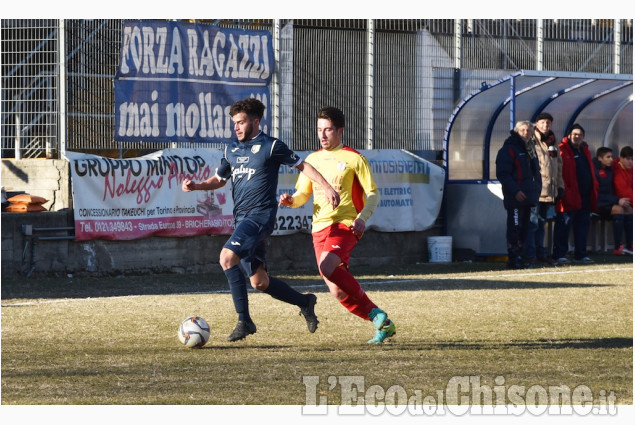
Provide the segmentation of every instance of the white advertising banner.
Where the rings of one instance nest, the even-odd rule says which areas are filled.
[[[206,234],[230,235],[233,229],[231,183],[216,191],[197,191],[186,193],[181,190],[182,181],[186,178],[199,182],[213,176],[220,162],[222,151],[217,149],[167,149],[137,158],[115,159],[67,151],[66,156],[70,163],[73,195],[76,240],[80,241],[93,239],[130,240],[153,236],[183,237]],[[362,152],[369,160],[380,194],[379,206],[367,224],[368,228],[384,232],[419,231],[426,230],[434,224],[441,206],[445,176],[443,169],[423,159],[402,150],[367,150]],[[274,235],[283,235],[302,231],[310,232],[312,217],[312,204],[309,200],[303,207],[295,209],[279,207]],[[293,193],[298,174],[297,170],[282,165],[280,169],[278,193]],[[305,158],[310,152],[295,152]]]

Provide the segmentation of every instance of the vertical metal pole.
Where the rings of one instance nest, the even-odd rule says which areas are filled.
[[[374,40],[375,26],[375,22],[372,18],[367,21],[367,45],[368,52],[367,59],[367,85],[368,115],[367,123],[368,129],[367,149],[374,149],[374,104],[375,100],[374,87],[374,50],[375,44]]]
[[[20,117],[16,115],[15,124],[15,137],[14,152],[14,156],[16,160],[20,160],[21,158],[21,136],[20,138],[21,132]]]
[[[516,121],[515,114],[515,78],[513,75],[510,80],[510,130],[513,130]]]
[[[540,71],[543,70],[543,64],[544,60],[543,56],[544,48],[544,19],[536,19],[536,61],[535,65],[536,69]]]
[[[274,19],[273,22],[272,40],[274,53],[274,66],[271,87],[271,97],[270,101],[271,109],[271,126],[272,126],[270,134],[274,137],[279,138],[281,137],[280,97],[280,76],[279,71],[281,42],[280,19]]]
[[[65,27],[65,23],[64,19],[60,19],[58,23],[58,45],[59,87],[59,112],[58,137],[59,153],[60,157],[66,154],[67,123],[66,116],[66,104],[67,100],[66,95],[66,64],[65,60],[66,50]]]
[[[614,22],[614,62],[613,60],[614,65],[613,74],[620,74],[621,66],[621,59],[620,55],[621,47],[621,19],[615,19]]]
[[[454,50],[454,69],[461,69],[461,61],[462,39],[462,19],[456,19],[455,22],[454,39],[455,37]]]

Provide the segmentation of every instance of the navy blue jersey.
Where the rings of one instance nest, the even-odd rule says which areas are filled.
[[[302,160],[283,142],[261,132],[253,139],[246,142],[234,141],[225,147],[225,153],[217,172],[218,177],[226,180],[231,178],[232,184],[232,195],[234,203],[234,217],[237,223],[247,216],[260,216],[267,221],[274,220],[277,212],[277,189],[280,164],[291,166],[298,165]]]

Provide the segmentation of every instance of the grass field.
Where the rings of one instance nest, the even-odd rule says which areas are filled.
[[[311,391],[330,405],[346,402],[343,375],[363,379],[365,389],[399,387],[410,397],[417,390],[436,399],[456,377],[478,377],[481,385],[505,387],[589,387],[597,404],[600,396],[613,392],[617,404],[633,404],[633,258],[598,257],[595,265],[508,271],[502,263],[419,264],[408,267],[354,270],[372,300],[388,312],[397,325],[397,335],[383,346],[368,346],[366,342],[373,334],[372,325],[350,314],[327,293],[314,271],[292,274],[276,273],[302,292],[317,293],[318,332],[310,334],[296,308],[259,293],[250,293],[251,312],[259,332],[235,344],[225,341],[237,321],[223,275],[155,275],[100,278],[83,277],[8,279],[2,280],[2,404],[108,405],[112,404],[305,405]],[[205,317],[212,327],[211,341],[202,349],[187,349],[178,343],[175,330],[182,319],[195,314]],[[447,392],[443,403],[456,404],[460,401]],[[471,404],[487,404],[487,399],[470,399]]]

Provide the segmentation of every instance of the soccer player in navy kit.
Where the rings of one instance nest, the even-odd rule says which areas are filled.
[[[319,323],[314,311],[316,296],[312,294],[302,294],[290,287],[287,283],[268,274],[265,261],[266,239],[273,231],[278,207],[277,195],[279,165],[284,164],[296,168],[323,188],[330,205],[335,209],[339,203],[339,195],[316,169],[301,159],[281,141],[263,133],[259,128],[265,106],[256,98],[248,98],[231,105],[230,112],[238,140],[227,145],[221,163],[214,176],[198,184],[186,178],[182,184],[182,191],[189,192],[195,190],[214,190],[224,186],[231,178],[234,212],[235,230],[220,252],[220,264],[228,280],[233,301],[238,317],[238,323],[228,338],[229,341],[236,341],[256,332],[256,327],[249,314],[247,290],[245,277],[239,265],[241,262],[247,273],[253,288],[265,292],[277,299],[300,307],[300,313],[305,317],[309,331],[314,333]]]

